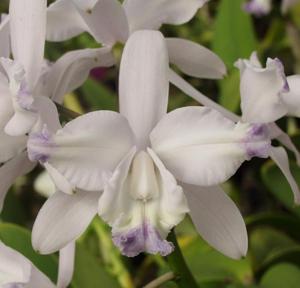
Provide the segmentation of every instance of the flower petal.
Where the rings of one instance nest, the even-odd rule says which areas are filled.
[[[144,29],[155,30],[159,29],[162,24],[173,24],[178,25],[183,24],[189,21],[196,13],[208,0],[168,0],[164,1],[160,0],[125,0],[123,5],[127,15],[131,32]]]
[[[29,281],[31,272],[31,265],[29,261],[22,255],[16,251],[5,245],[0,241],[0,276],[1,274],[0,284],[2,288],[5,284],[16,283],[26,283]]]
[[[77,0],[72,0],[77,7],[80,14],[89,28],[89,31],[98,42],[106,45],[111,46],[116,42],[126,42],[129,35],[127,18],[124,10],[122,6],[118,0],[91,0],[87,1]]]
[[[46,33],[46,16],[47,0],[30,0],[26,1],[20,0],[11,0],[9,11],[10,18],[11,40],[14,59],[21,63],[26,72],[26,78],[31,89],[35,86],[37,80],[40,74],[44,58],[44,49]]]
[[[58,275],[57,288],[63,288],[68,287],[68,286],[71,282],[73,276],[74,270],[75,253],[76,245],[75,247],[75,242],[72,242],[60,250],[59,255],[59,271]]]
[[[40,287],[47,288],[56,288],[56,286],[51,282],[49,278],[34,266],[32,266],[31,276],[30,280],[26,286],[24,287],[27,288],[42,288]]]
[[[205,47],[191,41],[177,38],[166,38],[170,60],[170,62],[174,64],[186,74],[196,77],[202,78],[215,79],[219,79],[223,78],[226,73],[226,68],[222,60],[214,53]]]
[[[272,146],[270,155],[273,160],[281,170],[290,185],[291,188],[294,194],[294,200],[296,204],[300,204],[300,193],[299,188],[290,170],[289,165],[288,157],[287,153],[284,148],[280,147],[273,147]]]
[[[32,163],[28,160],[26,152],[23,152],[23,153],[16,156],[14,158],[7,162],[2,166],[0,166],[0,184],[1,182],[0,191],[0,211],[2,211],[3,204],[6,194],[8,190],[12,185],[15,181],[17,177],[21,176],[27,173],[33,169],[36,163]]]
[[[243,121],[251,123],[268,123],[276,121],[287,113],[287,108],[284,102],[283,102],[281,94],[289,91],[288,83],[284,74],[284,69],[282,64],[279,59],[270,59],[269,57],[266,68],[259,67],[252,61],[244,60],[240,60],[235,64],[241,71],[241,81],[240,85],[241,101],[242,117]]]
[[[183,188],[187,198],[191,217],[200,235],[213,247],[222,253],[229,257],[236,259],[246,256],[248,245],[247,230],[242,216],[234,203],[221,188],[216,186],[210,187],[202,187],[183,184]]]
[[[0,17],[0,57],[3,57],[8,58],[10,55],[10,37],[9,22],[9,18],[7,15],[3,14],[1,14]]]
[[[169,60],[165,41],[161,33],[156,31],[138,31],[133,34],[126,43],[123,53],[120,69],[119,87],[120,103],[120,113],[127,118],[136,136],[138,145],[143,148],[147,147],[149,140],[149,134],[153,128],[161,118],[165,114],[167,110],[169,86],[168,75],[168,64]]]
[[[74,5],[71,0],[57,0],[48,7],[47,12],[47,33],[46,37],[48,41],[64,41],[76,36],[84,32],[89,30],[86,24],[82,18]]]
[[[43,254],[49,254],[61,249],[79,237],[88,226],[97,212],[97,205],[100,194],[95,192],[80,192],[80,191],[73,195],[68,195],[61,192],[57,192],[48,199],[40,211],[34,224],[32,235],[32,242],[34,249]]]
[[[291,116],[300,117],[300,75],[295,75],[287,77],[287,79],[290,90],[289,92],[282,94],[282,98],[288,109],[288,114]]]
[[[98,111],[83,115],[70,122],[55,134],[51,133],[46,129],[38,133],[31,134],[28,141],[28,153],[31,160],[40,161],[49,164],[57,170],[64,178],[68,180],[71,186],[84,190],[95,191],[99,191],[103,189],[104,181],[106,176],[111,174],[124,156],[131,148],[134,144],[134,137],[126,119],[118,113],[109,111]]]
[[[53,64],[46,75],[44,80],[45,86],[42,88],[43,94],[49,96],[54,101],[61,103],[65,94],[75,90],[83,84],[88,77],[90,70],[96,67],[109,67],[114,65],[115,61],[110,49],[111,48],[100,48],[98,49],[87,49],[72,51],[59,58],[58,61]]]
[[[180,181],[191,184],[205,186],[212,186],[223,182],[230,178],[244,161],[256,156],[266,158],[269,154],[270,141],[265,125],[253,125],[242,123],[236,124],[224,117],[217,111],[202,107],[187,107],[175,110],[165,116],[158,124],[151,133],[150,137],[152,147],[169,171]]]

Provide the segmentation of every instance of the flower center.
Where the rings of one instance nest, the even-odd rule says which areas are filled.
[[[149,154],[144,151],[141,151],[134,157],[131,168],[130,175],[131,173],[130,182],[130,192],[132,197],[136,200],[141,200],[145,202],[153,198],[159,194],[159,187],[155,170],[155,167],[152,159]]]

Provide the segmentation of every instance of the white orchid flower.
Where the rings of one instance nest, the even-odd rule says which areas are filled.
[[[170,70],[169,77],[171,83],[183,92],[202,104],[216,110],[229,119],[235,122],[241,121],[241,117],[231,112],[212,100],[205,96],[172,70]],[[294,199],[296,204],[300,204],[300,195],[299,188],[290,170],[288,156],[284,148],[280,147],[276,148],[272,146],[270,156],[272,159],[279,167],[289,183],[294,193]],[[257,123],[258,121],[254,119],[254,122],[258,124],[267,124],[270,135],[270,139],[275,139],[295,154],[298,166],[300,164],[300,155],[298,150],[291,140],[289,136],[274,123]],[[280,75],[276,84],[278,88],[278,82],[282,84],[279,90],[285,90],[286,83],[284,75],[281,69],[274,69],[276,75],[277,71]],[[287,77],[288,84],[290,83],[294,86],[293,93],[289,99],[297,96],[296,92],[298,87],[296,82],[297,76]],[[260,88],[265,89],[265,82],[261,87],[256,84],[258,83],[251,83],[253,84],[248,86],[252,89]],[[259,65],[259,60],[255,61],[255,55],[251,57],[253,65],[255,66]],[[277,65],[273,65],[278,68],[281,67],[280,63],[276,59]],[[272,112],[269,111],[269,107],[266,108],[268,112],[272,117]],[[274,96],[279,95],[272,90]],[[264,116],[265,111],[263,111],[260,117]],[[288,91],[283,95],[288,97]],[[284,103],[289,103],[286,99]],[[269,92],[267,93],[270,97]]]
[[[159,31],[137,31],[131,36],[125,46],[120,69],[120,114],[109,111],[96,111],[77,118],[52,134],[45,125],[43,132],[30,135],[28,143],[28,151],[30,159],[42,162],[59,189],[43,206],[34,224],[32,241],[35,249],[42,253],[50,253],[59,249],[80,236],[97,212],[112,228],[113,239],[124,255],[134,256],[142,252],[168,254],[173,250],[173,245],[165,240],[170,230],[182,220],[185,214],[189,211],[200,234],[214,247],[230,257],[238,258],[247,253],[247,235],[243,218],[233,203],[220,188],[214,186],[225,181],[232,176],[241,164],[255,156],[268,157],[270,144],[264,125],[237,124],[223,117],[219,112],[203,107],[185,107],[167,114],[169,81],[168,76],[168,55],[166,42]]]
[[[16,251],[5,245],[0,241],[0,287],[5,288],[11,288],[15,287],[18,288],[26,287],[35,288],[52,288],[56,287],[49,279],[46,275],[45,275],[39,270],[27,259],[23,255]]]
[[[85,31],[90,33],[98,42],[108,47],[112,47],[117,42],[125,43],[130,35],[135,31],[143,29],[148,30],[158,30],[164,24],[173,24],[178,25],[188,22],[195,14],[208,0],[169,0],[165,1],[159,0],[127,0],[123,2],[123,6],[118,0],[58,0],[49,6],[48,13],[47,39],[51,41],[61,41],[66,40]],[[221,79],[226,73],[226,67],[219,57],[209,50],[202,46],[187,40],[176,38],[167,38],[170,62],[174,64],[182,71],[190,76],[202,78]]]
[[[71,276],[73,273],[74,251],[74,243],[73,243],[61,250],[59,262],[59,272],[58,281],[55,286],[48,277],[35,267],[33,263],[31,262],[20,253],[7,246],[0,241],[0,288],[5,288],[66,288],[71,281]]]
[[[115,63],[109,48],[76,50],[65,54],[54,63],[46,66],[43,58],[46,26],[46,1],[34,0],[25,1],[21,0],[11,0],[10,5],[10,15],[5,18],[0,27],[0,52],[1,60],[4,71],[0,70],[0,127],[1,147],[0,158],[0,180],[3,184],[0,188],[0,206],[1,210],[6,193],[17,177],[30,171],[34,166],[26,157],[25,151],[27,138],[24,134],[40,129],[40,123],[46,123],[55,129],[57,124],[52,122],[52,114],[57,112],[55,106],[48,98],[61,104],[64,95],[80,86],[88,76],[89,70],[97,66],[110,66]],[[7,58],[9,54],[7,45],[10,34],[14,60]]]

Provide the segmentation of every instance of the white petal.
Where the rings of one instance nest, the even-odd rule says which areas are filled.
[[[75,193],[75,187],[71,185],[67,179],[56,169],[53,166],[46,162],[44,165],[46,169],[56,188],[62,192],[66,193],[71,195]]]
[[[26,144],[26,137],[22,136],[18,137],[13,137],[8,135],[4,132],[4,128],[14,113],[10,92],[7,81],[3,81],[2,82],[0,78],[0,140],[1,138],[0,145],[0,163],[3,163],[9,160],[19,153],[23,151]]]
[[[40,211],[34,224],[32,235],[32,241],[34,249],[43,254],[49,254],[61,249],[78,238],[83,233],[90,223],[97,212],[97,205],[100,194],[93,192],[78,192],[74,195],[68,195],[57,191],[52,197],[48,199]]]
[[[184,194],[180,186],[178,186],[175,179],[166,169],[157,157],[153,151],[140,151],[136,156],[134,149],[122,161],[105,187],[104,192],[99,201],[99,214],[112,227],[113,239],[115,245],[119,247],[122,253],[127,256],[132,257],[137,255],[142,252],[147,252],[153,254],[160,254],[165,256],[172,252],[173,248],[173,244],[165,240],[170,230],[181,221],[188,210]]]
[[[86,49],[74,51],[67,53],[63,56],[56,62],[51,67],[45,77],[44,82],[45,82],[44,93],[43,95],[47,95],[54,101],[61,103],[63,99],[64,95],[72,91],[81,86],[88,77],[90,70],[96,67],[109,67],[114,65],[115,61],[110,49],[108,48],[100,48],[98,49]]]
[[[0,286],[7,284],[14,283],[26,283],[29,281],[31,272],[31,265],[29,261],[22,255],[16,251],[5,245],[0,241]]]
[[[287,77],[287,79],[290,90],[289,92],[282,94],[282,98],[288,109],[288,114],[291,116],[300,117],[300,75],[295,75]]]
[[[247,254],[248,245],[247,230],[242,216],[234,203],[225,193],[221,188],[216,186],[210,187],[202,187],[184,184],[183,188],[185,192],[190,210],[190,214],[199,234],[213,247],[222,253],[232,258],[238,259]]]
[[[285,75],[283,66],[279,59],[268,59],[266,68],[258,67],[248,60],[240,60],[235,64],[241,71],[241,81],[240,86],[242,115],[243,121],[253,123],[268,123],[276,121],[287,113],[287,108],[284,102],[283,102],[281,94],[289,91],[289,89]]]
[[[110,46],[119,41],[124,42],[127,40],[129,33],[127,18],[124,10],[122,6],[118,0],[99,0],[101,1],[94,0],[88,1],[76,0],[72,0],[77,7],[78,7],[78,11],[86,23],[89,28],[90,32],[96,40],[100,43]]]
[[[5,127],[5,133],[12,136],[19,136],[24,135],[30,131],[37,120],[37,115],[34,113],[27,112],[23,111],[17,111],[8,122],[6,126]]]
[[[155,30],[159,29],[162,24],[174,24],[178,25],[183,24],[189,21],[196,13],[208,0],[168,0],[164,1],[160,0],[125,0],[123,5],[127,15],[131,32],[138,30],[147,29],[151,29]]]
[[[39,131],[46,125],[48,130],[51,132],[55,132],[59,129],[61,128],[58,111],[53,101],[46,97],[40,96],[34,98],[34,105],[38,112],[38,119],[31,133],[34,132]]]
[[[16,178],[27,173],[32,170],[36,163],[32,163],[28,160],[26,152],[20,154],[4,164],[4,165],[0,167],[0,184],[1,182],[0,189],[0,211],[2,210],[3,204],[6,194],[8,190],[12,185],[15,182]],[[24,148],[25,150],[25,145]]]
[[[9,22],[9,18],[7,15],[1,14],[0,17],[0,57],[3,57],[8,58],[10,55],[10,37]]]
[[[139,146],[145,148],[149,142],[148,138],[149,134],[153,128],[161,118],[167,110],[169,85],[168,76],[168,64],[169,60],[165,41],[161,33],[156,31],[138,31],[133,34],[126,43],[123,53],[120,69],[119,87],[120,103],[120,113],[124,115],[128,120],[135,134]]]
[[[169,78],[170,82],[187,95],[191,97],[199,103],[206,106],[216,110],[229,119],[233,121],[238,122],[240,119],[240,117],[226,109],[209,98],[197,90],[180,76],[171,69],[169,69]]]
[[[48,41],[64,41],[76,36],[84,32],[89,30],[87,26],[74,5],[71,0],[57,0],[48,7],[47,12],[47,33],[46,37]]]
[[[34,266],[32,266],[31,276],[30,280],[27,285],[24,286],[24,288],[42,288],[40,287],[47,288],[56,288],[56,287],[50,280],[47,276],[40,271]]]
[[[300,154],[297,148],[293,142],[292,141],[289,135],[280,129],[275,123],[270,123],[272,124],[269,124],[271,134],[273,134],[271,138],[272,139],[276,138],[279,142],[291,151],[293,152],[296,158],[297,163],[300,167]]]
[[[34,87],[41,71],[41,69],[44,57],[44,49],[46,33],[46,12],[47,0],[11,0],[9,10],[12,48],[14,59],[21,63],[25,69],[26,73],[26,78],[31,88]]]
[[[13,108],[14,113],[6,124],[5,127],[5,131],[8,135],[15,136],[21,136],[29,132],[35,123],[37,119],[37,114],[33,106],[34,99],[26,80],[26,74],[23,66],[19,62],[6,58],[1,58],[1,63],[4,70],[6,72],[9,84],[9,95],[11,100],[11,104]]]
[[[95,6],[99,0],[73,0],[80,9],[85,10],[92,10]]]
[[[202,78],[215,79],[219,79],[223,78],[226,73],[226,68],[222,60],[214,53],[205,47],[191,41],[177,38],[167,38],[167,43],[170,60],[170,62],[174,64],[185,73],[191,76]]]
[[[55,185],[54,184],[51,178],[47,172],[48,171],[42,171],[36,178],[34,182],[34,189],[37,193],[46,198],[48,198],[53,195],[56,191]]]
[[[240,123],[236,124],[224,117],[217,111],[202,107],[187,107],[175,110],[165,116],[154,129],[150,136],[152,147],[167,168],[179,180],[190,184],[206,186],[211,186],[225,181],[232,176],[243,162],[255,156],[266,158],[269,153],[270,142],[265,126],[261,125],[253,125]]]
[[[97,111],[81,116],[70,122],[62,129],[53,135],[46,130],[39,133],[34,133],[30,135],[28,143],[28,151],[30,159],[34,160],[38,160],[43,163],[47,162],[55,169],[66,179],[70,182],[70,186],[91,191],[99,191],[103,189],[103,183],[105,176],[113,171],[124,156],[131,148],[134,144],[134,137],[128,123],[124,117],[117,113],[109,111]]]
[[[273,160],[278,166],[279,167],[286,178],[294,194],[294,200],[296,204],[300,204],[300,193],[299,188],[290,170],[289,165],[288,157],[287,153],[284,148],[280,147],[273,147],[272,146],[270,155]]]
[[[70,283],[72,279],[74,270],[75,252],[76,247],[75,246],[75,242],[72,242],[60,250],[59,259],[59,271],[58,275],[57,288],[67,288]]]

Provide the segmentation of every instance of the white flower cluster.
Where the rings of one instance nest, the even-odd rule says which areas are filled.
[[[285,115],[300,116],[300,79],[297,75],[285,77],[283,65],[278,59],[268,59],[266,68],[262,67],[254,52],[250,60],[240,60],[235,64],[241,71],[242,118],[232,114],[196,90],[169,66],[173,64],[188,76],[210,79],[221,79],[226,73],[225,66],[219,57],[205,47],[184,39],[166,38],[158,31],[162,24],[182,24],[189,21],[208,0],[125,0],[122,5],[118,0],[58,0],[47,8],[47,0],[10,0],[10,11],[0,24],[0,54],[1,58],[0,79],[0,202],[1,209],[6,193],[17,177],[31,171],[39,162],[44,167],[55,184],[56,190],[41,209],[33,227],[32,239],[33,247],[43,255],[61,250],[61,267],[67,270],[60,271],[57,287],[66,287],[71,280],[75,241],[84,231],[97,214],[112,227],[112,239],[123,255],[131,257],[144,252],[165,256],[173,251],[174,245],[166,240],[168,233],[189,213],[200,235],[215,248],[231,258],[239,258],[247,253],[248,244],[246,228],[242,216],[232,200],[224,193],[219,185],[233,176],[242,163],[254,157],[272,158],[283,171],[293,190],[296,204],[300,202],[300,192],[290,172],[287,154],[284,148],[271,146],[271,140],[276,138],[295,153],[300,163],[298,152],[288,136],[273,122]],[[78,117],[62,127],[59,120],[56,104],[61,104],[64,95],[82,85],[94,67],[109,67],[116,63],[111,49],[119,42],[125,45],[120,64],[119,81],[119,113],[108,111],[96,111]],[[0,287],[55,287],[52,283],[25,258],[6,246],[0,243]],[[50,65],[44,58],[45,41],[64,41],[85,32],[89,32],[102,47],[68,52]],[[167,113],[170,82],[205,106],[181,108]]]

